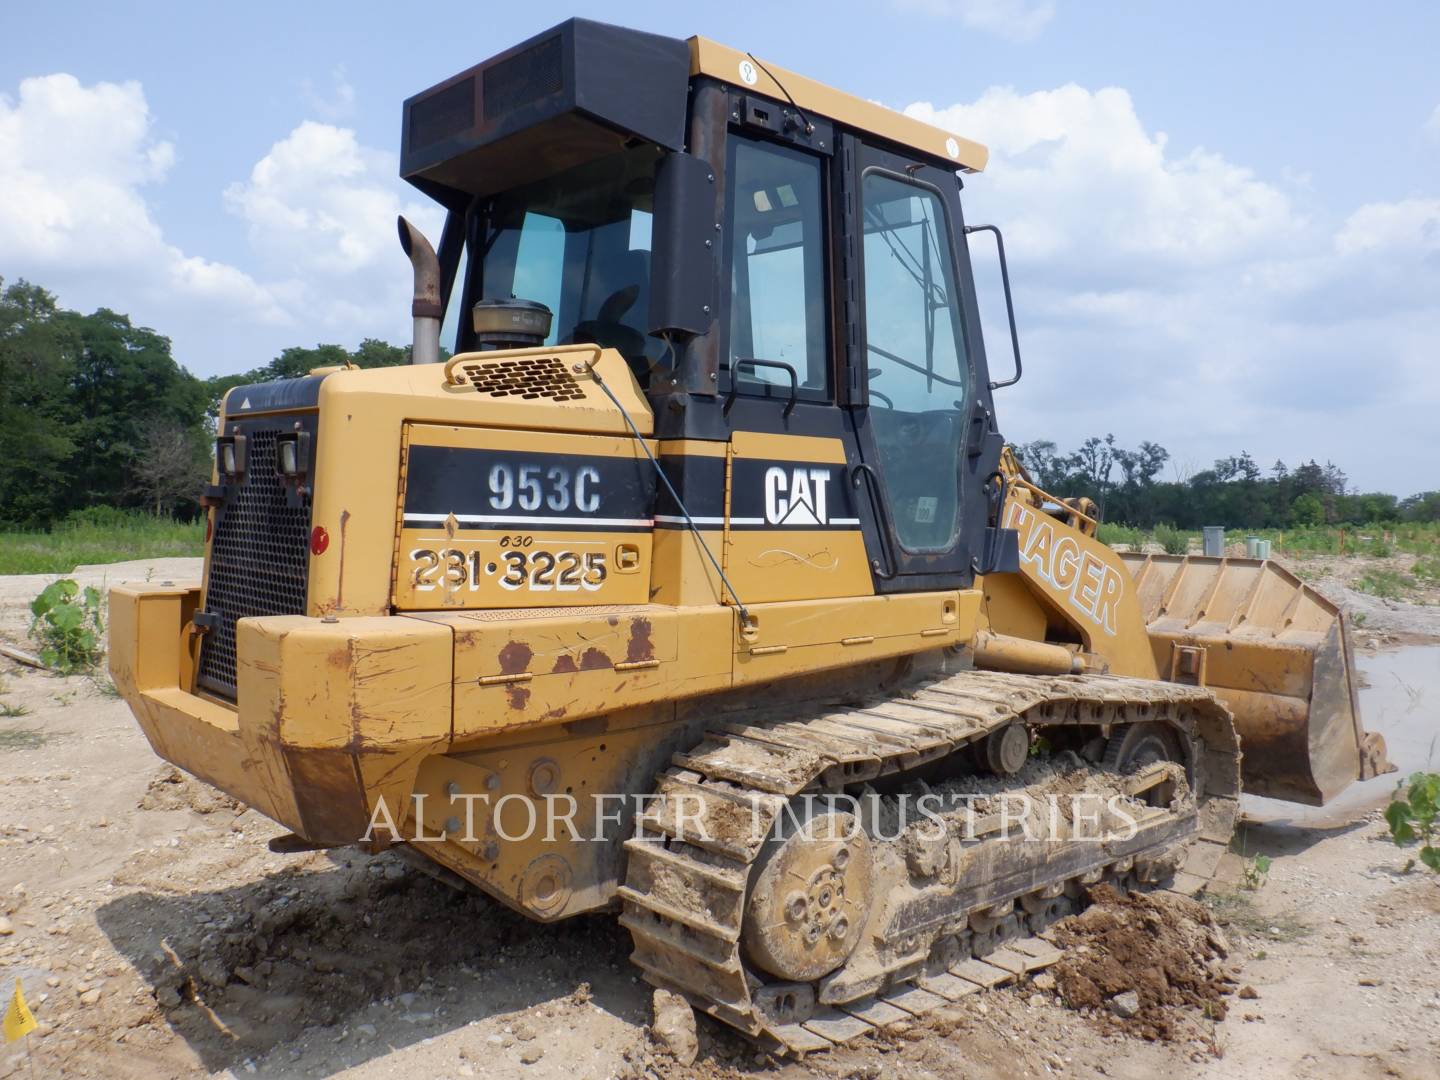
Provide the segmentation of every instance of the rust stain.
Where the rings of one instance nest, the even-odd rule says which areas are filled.
[[[554,720],[562,718],[566,715],[567,709],[563,706],[558,706],[547,711],[541,718],[542,721],[550,720]]]
[[[613,667],[610,657],[599,649],[591,647],[582,654],[580,664],[581,670],[593,670]]]
[[[506,687],[510,708],[523,711],[528,703],[531,692],[527,687],[517,684],[511,684]]]
[[[631,623],[630,637],[627,646],[627,662],[635,662],[654,659],[654,648],[651,636],[652,628],[650,620],[645,618],[635,618]]]
[[[502,648],[498,656],[502,674],[511,675],[525,672],[533,655],[533,651],[527,644],[513,641]]]
[[[345,562],[347,531],[348,522],[351,516],[348,509],[342,509],[339,519],[340,533],[339,554],[337,576],[337,588],[335,608],[343,609],[343,592],[345,581]]]
[[[569,653],[564,653],[557,657],[552,669],[552,673],[572,673],[579,670],[573,657]]]

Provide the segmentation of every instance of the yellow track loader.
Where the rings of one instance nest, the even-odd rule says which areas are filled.
[[[1388,768],[1382,741],[1361,728],[1343,615],[1273,562],[1118,554],[1097,540],[1094,507],[1041,492],[1005,448],[994,401],[1021,373],[1011,308],[1013,368],[997,378],[981,337],[970,245],[1001,241],[994,227],[965,224],[961,182],[987,164],[983,146],[701,38],[684,41],[575,19],[501,53],[405,102],[400,170],[447,212],[437,246],[400,221],[415,280],[413,365],[379,370],[334,369],[230,391],[219,422],[202,582],[116,587],[111,596],[111,671],[157,753],[291,829],[276,849],[392,848],[543,923],[610,908],[634,936],[634,960],[647,978],[760,1041],[798,1052],[832,1045],[1045,961],[1033,933],[1080,906],[1091,883],[1201,889],[1226,853],[1241,788],[1310,804]],[[1056,807],[1071,831],[1014,829],[1026,801]]]

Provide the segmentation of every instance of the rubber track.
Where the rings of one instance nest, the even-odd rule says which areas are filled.
[[[692,1004],[775,1050],[797,1053],[819,1050],[928,1013],[981,990],[1011,981],[1059,960],[1059,951],[1035,936],[998,947],[982,934],[970,935],[977,955],[839,1007],[799,1005],[800,1023],[786,1021],[790,1007],[744,967],[739,943],[750,870],[778,813],[797,793],[830,791],[910,770],[954,753],[1016,719],[1036,728],[1070,724],[1125,724],[1167,718],[1197,741],[1191,783],[1196,803],[1195,830],[1170,889],[1192,895],[1209,883],[1228,847],[1239,802],[1239,749],[1231,715],[1208,691],[1193,686],[1106,676],[1033,676],[971,671],[909,687],[900,696],[803,717],[752,715],[722,717],[695,749],[674,756],[672,767],[658,777],[657,798],[637,820],[636,836],[626,843],[628,862],[621,921],[633,933],[633,960],[650,983],[684,994]],[[1130,858],[1075,876],[1090,884],[1103,872],[1125,884]],[[1011,930],[1029,931],[1028,919],[1017,907]],[[1053,891],[1066,879],[1042,884]]]

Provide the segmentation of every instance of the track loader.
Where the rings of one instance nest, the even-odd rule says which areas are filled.
[[[111,673],[158,754],[291,829],[274,848],[390,847],[543,923],[609,908],[630,931],[643,976],[762,1042],[797,1052],[828,1047],[1045,962],[1047,947],[1030,936],[1079,906],[1095,881],[1200,890],[1222,864],[1242,789],[1311,804],[1388,768],[1383,742],[1361,726],[1343,614],[1272,561],[1118,554],[1097,540],[1094,506],[1040,491],[1004,445],[995,400],[1021,376],[1018,340],[1003,377],[992,370],[980,327],[970,248],[1001,236],[963,217],[962,182],[987,164],[983,146],[699,37],[685,41],[572,19],[404,102],[401,173],[446,212],[437,246],[400,221],[415,280],[413,365],[379,370],[333,369],[230,391],[219,422],[202,582],[119,586],[111,595]],[[1066,830],[1013,829],[1026,800],[1055,807]]]

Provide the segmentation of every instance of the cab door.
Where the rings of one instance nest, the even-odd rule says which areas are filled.
[[[957,176],[951,171],[847,137],[842,145],[841,215],[846,233],[840,269],[848,325],[845,358],[846,410],[852,447],[850,479],[859,509],[877,592],[963,587],[971,581],[989,517],[986,481],[998,463],[1000,441],[994,432],[971,274],[964,245]]]

